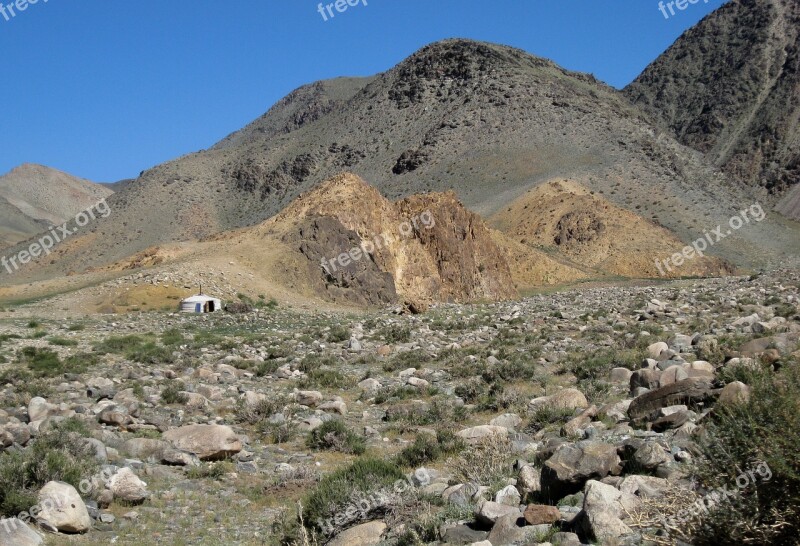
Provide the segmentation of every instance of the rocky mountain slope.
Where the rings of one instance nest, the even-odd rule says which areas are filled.
[[[389,71],[367,79],[344,79],[316,84],[297,90],[249,127],[230,136],[210,150],[194,153],[151,169],[110,199],[113,215],[91,226],[92,245],[77,242],[59,260],[29,273],[40,279],[124,259],[154,246],[206,237],[223,231],[256,224],[278,213],[299,195],[341,171],[348,170],[371,182],[389,200],[427,191],[453,191],[468,208],[485,216],[503,208],[530,189],[555,177],[571,179],[619,206],[664,226],[686,242],[699,236],[698,231],[726,222],[731,215],[756,199],[745,186],[740,187],[707,163],[701,154],[684,146],[653,126],[622,94],[587,75],[567,72],[552,63],[512,48],[463,40],[448,40],[427,46]],[[770,216],[755,228],[740,231],[714,246],[713,253],[741,266],[761,266],[799,253],[792,251],[800,245],[795,226]]]
[[[781,194],[800,181],[800,21],[800,4],[794,0],[731,0],[684,34],[674,45],[643,72],[624,92],[628,97],[671,130],[681,142],[705,153],[710,161],[738,180]]]
[[[0,216],[0,240],[16,243],[44,230],[51,225],[59,225],[74,217],[78,213],[89,208],[113,193],[110,189],[51,168],[33,164],[24,164],[0,177],[0,206],[3,210]]]

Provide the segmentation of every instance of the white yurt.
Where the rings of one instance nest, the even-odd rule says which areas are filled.
[[[223,310],[222,309],[222,301],[219,299],[200,294],[182,300],[181,305],[181,312],[188,313],[211,313]]]

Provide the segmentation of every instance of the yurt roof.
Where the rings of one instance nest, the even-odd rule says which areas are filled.
[[[220,299],[204,295],[195,295],[185,299],[181,301],[184,303],[203,303],[211,301],[218,301]]]

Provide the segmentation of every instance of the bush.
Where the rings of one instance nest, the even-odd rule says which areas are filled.
[[[343,453],[361,455],[366,451],[366,442],[363,437],[353,432],[340,420],[329,420],[311,432],[308,441],[309,447],[324,450],[338,451]]]
[[[350,339],[351,333],[349,328],[343,325],[333,325],[327,335],[327,340],[333,343],[342,342]]]
[[[455,476],[462,483],[470,482],[482,485],[492,485],[511,477],[512,462],[514,457],[510,440],[496,435],[491,435],[480,440],[468,449],[463,451],[453,464]]]
[[[230,462],[224,461],[217,462],[189,468],[187,472],[187,477],[194,480],[201,479],[208,479],[221,480],[226,474],[234,471],[233,465]]]
[[[390,344],[395,343],[406,343],[410,341],[412,336],[412,330],[407,326],[391,325],[384,328],[379,332],[379,336],[383,338],[385,342]]]
[[[725,486],[732,488],[741,474],[750,470],[754,471],[765,463],[773,475],[768,482],[758,474],[733,502],[720,503],[694,528],[695,544],[792,544],[800,534],[800,415],[797,408],[800,397],[800,367],[797,362],[789,362],[779,373],[766,369],[750,373],[748,378],[751,389],[750,401],[743,404],[717,405],[700,444],[704,456],[698,468],[698,478],[703,485],[709,488]]]
[[[28,510],[36,504],[36,491],[50,481],[63,481],[78,488],[81,480],[94,474],[98,468],[92,447],[87,445],[82,438],[62,428],[55,428],[41,434],[29,447],[21,451],[0,453],[0,513],[8,518]]]
[[[51,345],[65,347],[74,347],[78,345],[77,341],[61,337],[55,336],[57,337],[51,337],[48,341]]]
[[[48,349],[40,349],[33,347],[25,347],[18,352],[18,360],[23,363],[38,377],[54,377],[63,374],[65,371],[64,365],[61,361],[57,353]]]
[[[558,428],[574,417],[575,413],[572,409],[561,407],[555,407],[549,404],[543,404],[535,408],[530,421],[526,427],[525,432],[532,434],[544,429],[556,427]]]
[[[162,391],[160,397],[161,401],[166,405],[179,404],[184,404],[188,402],[188,395],[182,391],[183,384],[177,382],[169,382],[166,387]]]
[[[413,444],[405,448],[397,455],[395,460],[398,466],[409,468],[417,468],[421,466],[438,460],[442,457],[458,453],[465,448],[464,441],[450,431],[438,431],[435,438],[428,434],[419,434],[416,438]]]
[[[315,534],[328,537],[334,535],[339,529],[329,527],[326,522],[338,514],[344,513],[355,499],[367,498],[371,494],[392,486],[399,480],[405,480],[405,474],[395,465],[386,461],[370,458],[360,458],[348,467],[339,470],[323,478],[314,490],[307,495],[302,503],[303,507],[303,520],[307,528]],[[377,501],[370,503],[369,511],[364,517],[364,521],[368,521],[376,512],[380,513],[386,507]],[[354,520],[341,524],[346,526],[362,519],[362,514],[357,512],[354,516]]]
[[[95,344],[94,351],[100,354],[104,354],[111,353],[124,355],[126,359],[146,364],[154,364],[171,363],[175,361],[172,350],[158,345],[153,341],[145,337],[136,335],[130,335],[121,337],[111,337],[99,343]],[[168,334],[166,340],[171,341],[176,340],[174,334]]]
[[[347,389],[353,387],[355,383],[354,379],[336,370],[324,369],[314,369],[307,373],[306,377],[302,378],[298,383],[298,387],[302,389],[315,388],[342,389]]]

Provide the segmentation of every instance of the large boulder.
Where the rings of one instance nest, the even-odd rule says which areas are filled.
[[[715,389],[711,378],[702,377],[685,379],[640,395],[632,401],[628,409],[629,418],[636,420],[648,417],[662,408],[677,404],[693,405],[711,401],[719,395],[719,389]]]
[[[0,519],[0,546],[38,546],[44,543],[42,537],[38,534],[25,523],[17,518]]]
[[[504,427],[492,425],[481,425],[462,430],[457,433],[457,435],[469,443],[475,443],[479,442],[485,438],[494,437],[506,438],[508,435],[508,430]]]
[[[735,381],[728,384],[723,388],[719,398],[719,404],[732,404],[747,403],[750,398],[750,388],[745,384],[739,381]]]
[[[589,407],[588,401],[582,392],[573,388],[566,388],[554,394],[548,398],[547,403],[550,407],[557,409],[567,409],[571,410],[580,409],[585,409]]]
[[[632,533],[632,529],[621,520],[624,510],[632,510],[636,504],[636,498],[631,495],[623,493],[614,487],[597,481],[592,480],[587,482],[584,494],[583,510],[580,517],[579,523],[587,536],[600,543],[614,543],[620,536]]]
[[[348,529],[338,534],[333,540],[329,542],[329,546],[375,546],[381,542],[381,538],[387,527],[385,523],[381,521],[372,521]]]
[[[194,454],[201,460],[220,460],[242,451],[242,442],[230,427],[221,425],[189,425],[169,430],[163,434],[163,438],[170,443],[177,449]]]
[[[108,487],[113,494],[114,498],[133,504],[138,504],[144,501],[149,495],[146,488],[147,484],[138,478],[134,472],[128,467],[124,467],[112,476],[108,483]]]
[[[87,531],[91,528],[92,522],[86,506],[75,488],[67,483],[50,481],[39,492],[37,505],[38,509],[36,514],[30,514],[61,532],[68,533],[82,533]]]
[[[494,525],[497,520],[504,516],[511,515],[518,518],[521,514],[518,506],[511,506],[491,501],[484,501],[478,505],[475,511],[476,519],[483,524],[490,526]]]
[[[615,446],[600,442],[585,441],[575,444],[565,444],[559,447],[545,463],[542,469],[541,479],[542,491],[547,499],[551,501],[559,500],[565,496],[579,492],[588,480],[599,480],[611,474],[618,474],[621,470],[620,465],[621,461],[619,457]]]

